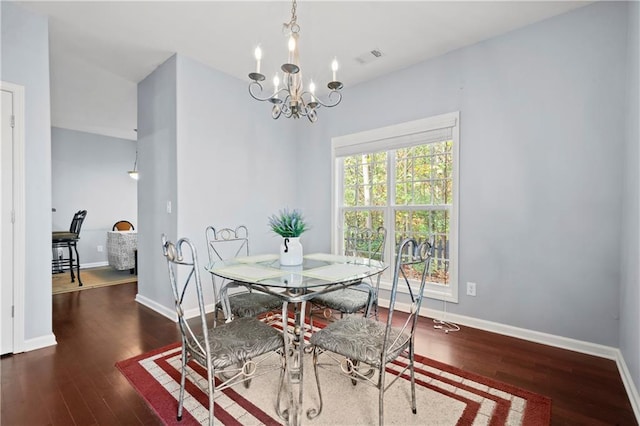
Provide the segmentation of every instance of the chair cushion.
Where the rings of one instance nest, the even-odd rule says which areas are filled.
[[[283,347],[283,336],[282,332],[254,318],[239,318],[227,323],[221,324],[209,330],[209,340],[214,369],[221,369],[233,365],[237,365],[266,353],[279,349]],[[201,365],[206,365],[205,360],[196,354],[192,354]],[[204,344],[204,338],[200,338],[200,343]]]
[[[247,292],[237,293],[229,295],[229,302],[232,314],[236,317],[255,317],[263,313],[282,308],[282,300],[275,296],[253,291],[255,292]],[[218,304],[221,307],[220,301]]]
[[[67,242],[76,241],[79,239],[79,235],[77,233],[73,233],[68,231],[56,231],[52,232],[52,242],[55,243],[62,243]]]
[[[375,367],[380,367],[381,353],[385,334],[386,324],[366,318],[350,316],[339,320],[312,334],[310,341],[312,345],[344,356],[354,361],[360,361]],[[389,345],[386,362],[393,360],[408,346],[410,335],[406,332],[401,334],[398,329],[392,328],[388,340],[390,345],[395,341],[396,337],[402,335],[392,349]]]
[[[367,290],[354,288],[346,288],[319,295],[312,299],[312,303],[316,304],[323,305],[334,310],[346,313],[353,313],[366,309],[369,299],[369,293]]]

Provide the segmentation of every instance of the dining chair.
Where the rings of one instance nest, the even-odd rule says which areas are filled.
[[[211,278],[214,292],[218,301],[216,305],[216,316],[221,309],[227,322],[236,317],[253,317],[273,311],[279,311],[282,306],[282,300],[275,296],[252,290],[240,282],[224,280],[211,274]],[[228,228],[217,229],[212,226],[208,226],[205,231],[210,263],[231,258],[249,255],[249,243],[248,230],[246,226],[242,225],[234,229]],[[234,288],[235,292],[229,293]],[[219,284],[215,280],[220,280]]]
[[[53,259],[52,264],[52,268],[53,272],[63,272],[68,265],[70,272],[71,282],[75,281],[76,274],[78,279],[79,286],[83,286],[80,275],[80,263],[79,254],[77,248],[77,243],[80,238],[80,233],[82,226],[87,214],[87,210],[80,210],[74,214],[70,226],[69,231],[52,231],[52,249],[67,248],[69,255],[68,259],[60,258]],[[76,268],[76,273],[74,271],[74,263]],[[75,261],[73,254],[75,251]]]
[[[311,327],[313,330],[313,317],[322,316],[325,321],[332,321],[334,317],[334,311],[339,313],[341,318],[347,314],[362,313],[367,316],[373,312],[376,319],[378,318],[378,307],[377,302],[381,274],[369,278],[369,283],[363,282],[357,285],[319,295],[311,299],[309,318]],[[345,236],[345,256],[366,258],[372,260],[384,261],[384,250],[386,239],[386,230],[383,226],[376,229],[366,228],[349,227]]]
[[[231,322],[209,327],[206,316],[206,309],[200,277],[196,250],[191,241],[185,238],[179,239],[174,245],[163,233],[162,238],[162,249],[168,265],[169,275],[182,342],[181,374],[177,413],[177,420],[181,421],[183,413],[186,375],[191,373],[192,369],[186,365],[192,360],[206,370],[206,389],[201,389],[208,393],[209,425],[214,425],[214,393],[240,383],[245,383],[253,378],[271,372],[274,366],[265,363],[273,355],[277,355],[280,361],[275,366],[280,369],[280,379],[275,410],[279,411],[280,397],[283,387],[286,362],[282,332],[255,318],[239,318]],[[193,328],[187,320],[185,313],[191,307],[186,305],[185,301],[193,300],[194,290],[199,310],[199,328],[197,322],[192,322]],[[197,377],[192,381],[199,384],[202,380]],[[260,364],[268,368],[258,370]],[[226,375],[221,379],[223,375],[219,374],[223,369]]]
[[[379,389],[379,424],[382,425],[384,420],[384,392],[409,370],[411,391],[411,407],[414,414],[417,413],[415,391],[414,362],[414,343],[416,327],[431,259],[433,254],[433,245],[431,241],[419,244],[413,239],[406,238],[400,243],[396,255],[395,267],[386,322],[357,316],[347,316],[312,334],[310,340],[319,401],[319,408],[311,408],[306,412],[309,419],[317,417],[323,409],[319,373],[320,368],[349,377],[354,384],[362,381]],[[401,327],[393,326],[393,320],[400,282],[404,282],[411,301],[409,314]],[[408,363],[398,371],[394,369],[392,373],[386,373],[386,365],[394,361],[401,356],[407,357]],[[358,368],[364,364],[378,371],[377,379],[371,374],[363,373],[364,369]],[[417,293],[410,280],[420,277],[420,283]],[[386,384],[387,374],[394,375],[390,383]]]

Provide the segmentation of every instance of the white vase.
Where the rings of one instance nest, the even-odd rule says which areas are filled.
[[[280,247],[280,264],[286,266],[299,265],[303,263],[303,248],[300,242],[300,237],[283,237]]]

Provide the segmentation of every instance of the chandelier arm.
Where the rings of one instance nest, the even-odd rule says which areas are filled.
[[[260,93],[264,92],[264,88],[263,87],[259,82],[253,81],[249,84],[248,88],[250,95],[255,99],[259,101],[266,101],[270,100],[273,96],[268,96],[264,98],[261,97],[253,93],[254,90],[257,86],[260,90],[259,94]]]
[[[292,110],[290,107],[289,102],[290,96],[288,93],[287,95],[280,106],[282,113],[286,118],[290,118],[292,115]]]
[[[342,99],[342,93],[338,91],[331,91],[328,96],[327,99],[331,102],[322,102],[318,97],[314,96],[314,101],[321,105],[321,106],[329,108],[334,107],[340,103]],[[333,96],[336,95],[337,99],[332,100]]]
[[[282,115],[283,115],[287,118],[291,118],[293,114],[293,111],[288,106],[282,108]]]

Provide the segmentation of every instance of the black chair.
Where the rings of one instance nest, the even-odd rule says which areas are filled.
[[[71,282],[75,282],[74,265],[75,264],[79,286],[83,286],[80,275],[80,262],[77,248],[77,244],[83,222],[87,214],[87,210],[81,210],[74,214],[69,231],[56,231],[52,232],[52,245],[53,249],[63,248],[67,248],[69,253],[68,259],[61,257],[53,259],[52,264],[53,272],[62,272],[68,267],[70,271],[71,278]],[[74,259],[73,252],[75,252],[75,262]]]

